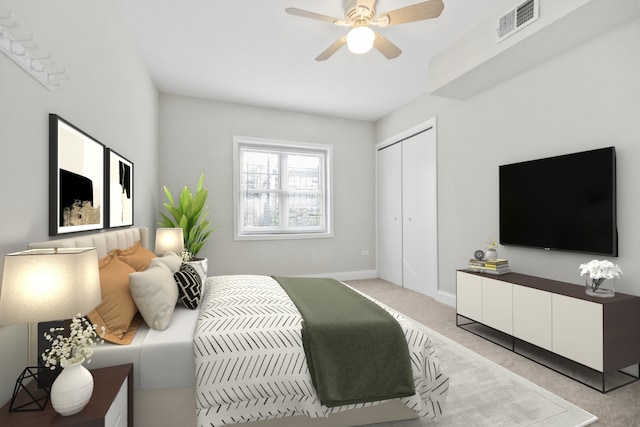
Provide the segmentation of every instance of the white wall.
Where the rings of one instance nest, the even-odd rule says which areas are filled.
[[[614,145],[617,151],[619,258],[612,260],[620,265],[625,275],[615,283],[619,291],[640,296],[640,263],[640,247],[637,243],[640,232],[640,198],[636,189],[640,179],[640,78],[640,59],[637,43],[640,38],[640,20],[636,20],[464,101],[457,101],[435,96],[425,95],[377,122],[377,140],[381,141],[430,117],[438,116],[439,288],[446,292],[455,293],[455,269],[464,268],[475,249],[484,248],[488,236],[498,237],[498,165]],[[498,246],[499,256],[508,258],[513,271],[581,284],[585,283],[578,273],[578,265],[595,257],[587,255]]]
[[[348,120],[217,102],[173,95],[162,94],[160,100],[160,161],[161,183],[167,185],[174,195],[186,184],[194,188],[201,172],[205,171],[205,182],[209,189],[210,221],[219,227],[208,240],[199,255],[208,257],[210,274],[231,274],[238,273],[292,275],[329,274],[347,272],[362,272],[369,277],[375,269],[375,189],[374,124],[367,122]],[[234,135],[328,144],[333,145],[333,166],[334,237],[328,238],[257,241],[234,241],[232,178],[232,144]],[[369,255],[362,256],[363,249],[369,250]]]
[[[617,260],[626,274],[618,282],[619,291],[640,294],[637,238],[640,234],[640,203],[635,186],[640,180],[640,120],[640,57],[636,48],[640,35],[640,21],[636,21],[462,102],[426,94],[376,124],[236,105],[168,95],[159,96],[130,41],[112,1],[78,0],[0,0],[0,16],[13,9],[18,25],[16,35],[27,38],[33,32],[39,45],[35,53],[45,55],[50,50],[59,66],[68,68],[68,78],[60,89],[51,93],[0,53],[0,171],[3,207],[0,211],[0,254],[21,250],[28,242],[48,239],[48,113],[59,114],[135,163],[135,225],[154,227],[159,217],[164,182],[176,193],[185,184],[193,185],[203,170],[210,190],[211,220],[220,227],[204,247],[213,273],[320,274],[339,272],[369,272],[375,268],[375,219],[374,144],[437,115],[438,119],[439,263],[440,289],[455,293],[455,269],[464,267],[475,249],[483,247],[488,236],[498,236],[497,176],[499,164],[611,145],[615,145],[618,153],[618,215],[620,238],[620,256]],[[234,134],[334,144],[334,176],[335,236],[329,239],[255,242],[233,241],[231,140]],[[499,246],[501,256],[508,257],[514,271],[580,283],[577,267],[591,256]],[[0,326],[0,403],[8,401],[17,375],[27,363],[26,326]],[[361,256],[362,249],[369,249],[370,256]],[[160,133],[159,153],[155,145]]]
[[[10,33],[18,38],[27,38],[33,33],[39,46],[33,51],[36,56],[45,56],[50,50],[57,70],[66,68],[68,77],[57,91],[49,91],[4,55],[0,53],[0,171],[2,208],[0,212],[0,255],[25,249],[28,242],[48,240],[48,114],[55,112],[135,163],[135,224],[145,226],[152,224],[159,194],[148,191],[157,184],[157,91],[130,40],[112,1],[96,0],[63,0],[49,1],[27,0],[0,0],[0,16],[6,16],[9,10],[14,11],[16,24]],[[26,325],[0,327],[0,405],[10,398],[17,376],[28,363]]]

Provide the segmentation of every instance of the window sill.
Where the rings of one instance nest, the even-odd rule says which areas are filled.
[[[235,241],[253,240],[289,240],[306,239],[329,238],[333,237],[333,232],[324,232],[322,233],[293,233],[271,234],[263,234],[237,235],[233,236]]]

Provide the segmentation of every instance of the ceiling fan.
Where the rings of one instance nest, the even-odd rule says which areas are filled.
[[[372,30],[369,26],[377,26],[381,28],[406,23],[435,18],[440,15],[444,7],[443,0],[430,0],[387,12],[376,16],[376,0],[344,0],[345,19],[340,19],[296,8],[288,8],[284,11],[289,14],[331,23],[339,26],[352,27],[350,31],[339,39],[328,48],[316,57],[316,61],[323,61],[329,58],[346,43],[352,53],[364,53],[374,47],[388,59],[397,58],[403,51],[382,35]]]

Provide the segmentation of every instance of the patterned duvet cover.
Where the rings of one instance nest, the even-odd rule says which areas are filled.
[[[325,417],[336,412],[374,405],[381,402],[374,402],[328,408],[320,404],[307,367],[301,334],[302,317],[291,300],[276,281],[269,276],[236,275],[210,277],[207,281],[193,344],[196,368],[197,415],[199,426],[215,426],[298,415],[313,417]],[[438,419],[443,411],[448,389],[448,376],[440,371],[439,361],[429,337],[410,320],[376,301],[398,321],[404,331],[411,357],[416,394],[399,400],[421,417]]]

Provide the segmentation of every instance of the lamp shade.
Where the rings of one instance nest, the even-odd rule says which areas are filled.
[[[348,49],[353,53],[358,54],[365,53],[372,49],[374,42],[375,38],[375,34],[373,30],[366,26],[360,26],[352,29],[348,32],[346,40]]]
[[[159,228],[156,230],[155,253],[161,255],[166,251],[170,251],[178,254],[184,250],[184,245],[183,228]]]
[[[50,249],[35,249],[5,255],[2,283],[0,290],[0,325],[47,321],[68,319],[78,314],[84,315],[101,303],[101,292],[97,252],[96,248],[54,248]]]

